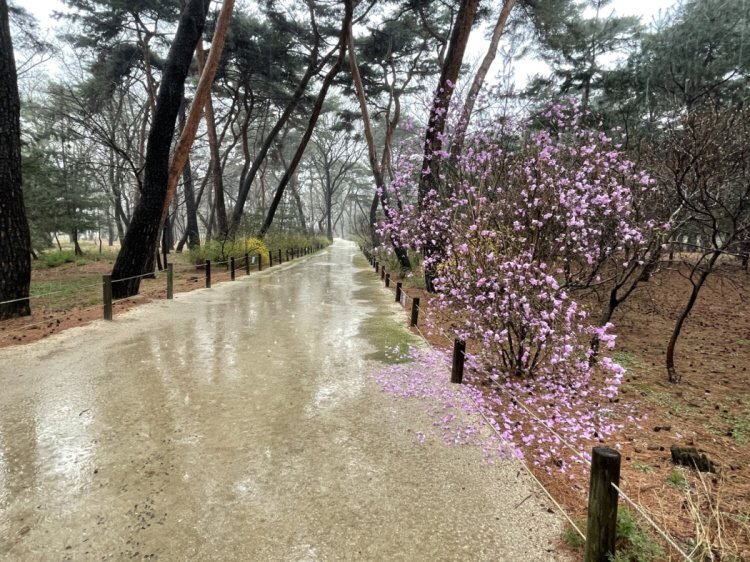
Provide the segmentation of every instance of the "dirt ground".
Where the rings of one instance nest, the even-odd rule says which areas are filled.
[[[750,277],[732,262],[723,264],[703,289],[677,345],[676,364],[683,381],[677,385],[668,383],[664,363],[666,344],[677,313],[688,297],[690,284],[676,268],[664,267],[627,302],[613,318],[618,336],[615,358],[628,370],[620,400],[642,417],[642,429],[627,427],[605,444],[618,447],[623,454],[623,488],[683,545],[697,539],[711,545],[716,560],[750,560],[750,383]],[[99,286],[90,289],[89,304],[59,310],[59,302],[46,307],[42,298],[36,303],[33,316],[4,322],[0,327],[0,347],[33,341],[102,317]],[[539,469],[537,475],[559,500],[583,522],[588,476],[582,468],[571,482]],[[672,444],[695,447],[716,463],[718,473],[699,475],[690,470],[674,467],[669,450]],[[93,263],[78,268],[71,264],[34,272],[35,281],[86,275],[95,277],[110,270],[110,263]],[[166,274],[159,274],[156,279],[144,279],[141,295],[115,304],[115,314],[142,303],[166,297]],[[184,264],[176,264],[175,292],[184,292],[204,286],[204,272]],[[421,297],[422,307],[435,323],[448,325],[429,304],[430,296],[420,289],[408,288],[408,294]],[[228,271],[214,271],[214,283],[229,279]],[[443,337],[427,335],[433,345],[447,346]],[[667,559],[680,559],[673,552]]]
[[[81,266],[69,263],[51,269],[35,269],[32,273],[32,283],[43,283],[51,288],[51,296],[32,299],[32,315],[0,322],[0,348],[38,340],[72,327],[84,325],[103,317],[101,276],[111,271],[113,263],[102,261],[88,263]],[[166,272],[160,272],[153,278],[144,278],[141,283],[140,295],[113,303],[113,311],[115,315],[143,303],[166,298]],[[181,255],[175,263],[174,292],[186,292],[205,287],[205,274],[203,269],[189,264]],[[64,294],[56,293],[58,282],[62,287],[73,280],[85,280],[80,289]],[[212,283],[229,281],[230,273],[221,266],[212,269]],[[237,277],[246,275],[244,268],[235,272]],[[258,270],[253,266],[250,273],[254,273]]]
[[[676,267],[665,266],[626,303],[613,319],[618,337],[614,358],[627,369],[620,399],[623,408],[636,412],[643,430],[631,424],[604,442],[591,444],[617,447],[623,453],[622,488],[689,551],[696,541],[708,545],[711,552],[704,560],[750,561],[750,360],[750,277],[732,262],[722,265],[703,289],[677,343],[676,366],[683,380],[678,384],[668,383],[665,365],[666,345],[679,310],[689,297],[690,285]],[[585,526],[588,474],[580,466],[572,480],[535,468],[536,474],[557,499]],[[716,464],[717,472],[700,474],[672,464],[670,448],[673,444],[694,447]],[[435,326],[449,327],[450,318],[430,304],[430,296],[423,290],[408,287],[407,294],[421,298],[421,306]],[[445,347],[448,342],[434,330],[425,334],[433,346]],[[665,547],[666,560],[683,560],[678,554]]]

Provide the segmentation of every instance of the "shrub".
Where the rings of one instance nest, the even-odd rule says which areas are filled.
[[[226,261],[233,257],[237,259],[243,258],[247,252],[250,256],[261,254],[261,259],[265,262],[269,261],[269,252],[268,248],[264,242],[256,238],[247,238],[231,241],[211,240],[199,247],[191,249],[189,253],[189,258],[192,263],[198,264],[210,260],[217,263]]]

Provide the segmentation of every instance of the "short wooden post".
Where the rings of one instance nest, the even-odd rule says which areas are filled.
[[[420,300],[419,298],[413,297],[412,300],[411,318],[410,322],[410,326],[417,326]]]
[[[246,252],[245,255],[245,265],[246,275],[249,275],[250,273],[250,264],[249,253]]]
[[[233,281],[235,280],[235,259],[234,257],[230,257],[230,280]]]
[[[105,320],[113,320],[113,304],[112,281],[111,275],[103,275],[103,315]]]
[[[402,288],[402,281],[401,283],[400,281],[396,283],[396,291],[395,302],[400,302],[401,298]]]
[[[619,485],[621,458],[619,451],[606,447],[595,447],[592,452],[588,510],[588,516],[584,562],[608,562],[615,554],[615,548],[618,502],[618,492],[611,484]]]
[[[461,384],[463,379],[465,356],[465,341],[457,338],[454,341],[452,367],[451,378],[451,382],[457,384]]]
[[[262,271],[262,254],[260,253],[258,253],[258,271]],[[272,255],[269,251],[269,257],[270,259]]]
[[[376,261],[374,263],[374,268],[377,273],[379,270],[379,263],[380,262]]]
[[[387,273],[385,276],[385,287],[388,288],[389,288],[390,284],[390,273]]]
[[[206,288],[211,288],[211,264],[210,260],[206,260],[205,263],[205,284]]]
[[[281,264],[282,262],[282,253],[280,247],[278,250],[278,263]]]
[[[384,280],[385,276],[385,265],[384,265],[382,266],[381,267],[380,274],[381,280]]]
[[[174,267],[173,263],[167,263],[167,299],[173,299],[174,277]]]

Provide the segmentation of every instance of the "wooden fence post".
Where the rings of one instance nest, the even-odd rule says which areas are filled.
[[[245,263],[246,275],[249,275],[250,273],[250,266],[249,253],[246,252],[245,255]]]
[[[451,378],[451,382],[457,384],[461,384],[463,379],[465,356],[465,341],[457,338],[454,341],[453,356]]]
[[[206,260],[205,263],[205,284],[206,288],[211,288],[211,264],[210,260]]]
[[[401,298],[402,288],[402,281],[401,283],[400,281],[396,283],[396,291],[395,302],[400,302]]]
[[[410,326],[417,326],[418,320],[419,309],[420,299],[412,297],[412,301],[411,318],[410,322]]]
[[[262,271],[262,253],[259,252],[258,255],[258,271]],[[269,257],[271,260],[272,253],[269,252]]]
[[[174,267],[173,263],[167,263],[167,299],[173,299],[174,279]]]
[[[234,257],[230,257],[230,280],[233,281],[235,280],[235,259]]]
[[[385,276],[385,287],[388,288],[389,288],[390,284],[390,273],[387,273]]]
[[[379,263],[380,262],[376,261],[374,263],[374,268],[376,272],[376,274],[379,270]]]
[[[283,263],[282,260],[282,253],[280,247],[278,250],[278,262],[279,264]]]
[[[619,485],[621,458],[619,451],[606,447],[595,447],[592,452],[588,510],[588,516],[584,562],[608,562],[615,554],[615,547],[617,520],[618,498],[618,492],[611,484]]]
[[[103,315],[105,320],[113,320],[113,305],[112,282],[111,275],[103,275]]]
[[[381,267],[380,274],[381,280],[384,280],[385,276],[385,265],[384,265],[382,266]]]

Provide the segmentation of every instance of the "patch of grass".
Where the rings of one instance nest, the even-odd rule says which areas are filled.
[[[667,410],[674,415],[682,415],[687,413],[687,409],[670,393],[666,391],[661,391],[655,390],[649,383],[632,383],[632,388],[642,393],[651,402]]]
[[[376,351],[367,355],[366,358],[389,364],[407,363],[411,360],[407,355],[410,346],[418,345],[419,341],[415,336],[408,332],[388,313],[377,312],[362,322],[358,335],[372,344]]]
[[[666,479],[667,483],[681,490],[685,490],[689,487],[686,479],[683,473],[678,469],[674,469],[667,475]]]
[[[643,527],[635,518],[630,510],[621,506],[618,510],[616,552],[611,562],[650,562],[661,559],[663,555],[663,549],[652,534]]]
[[[730,419],[730,429],[732,437],[734,438],[738,445],[744,446],[748,444],[750,436],[750,418],[744,417],[734,417]]]
[[[34,266],[38,269],[48,269],[58,267],[66,263],[75,263],[78,259],[72,249],[68,251],[62,251],[50,252],[39,255],[39,259],[34,262]]]
[[[649,465],[644,463],[636,463],[632,466],[636,469],[644,473],[645,474],[649,474],[653,472],[653,468]]]
[[[58,267],[68,263],[73,263],[77,266],[83,266],[92,262],[114,262],[119,254],[115,251],[104,251],[100,254],[97,250],[89,252],[85,252],[83,256],[76,256],[73,249],[69,250],[47,252],[39,255],[37,260],[32,261],[32,268],[40,270],[49,269]]]
[[[567,525],[563,531],[561,539],[569,548],[576,550],[582,550],[585,545],[585,541],[575,529],[571,525]],[[585,526],[585,522],[577,521],[579,528],[580,528]]]
[[[88,306],[101,302],[102,295],[101,280],[100,276],[89,276],[47,281],[32,281],[30,290],[31,296],[40,298],[32,300],[32,307],[38,303],[50,311],[66,310],[75,306]]]
[[[621,505],[618,510],[616,546],[615,555],[609,559],[613,562],[652,562],[656,560],[660,560],[663,555],[663,549],[652,534],[634,518],[632,512]],[[583,551],[586,542],[569,524],[564,530],[561,537],[563,542],[572,549],[576,551]],[[586,521],[577,520],[576,524],[582,529],[586,529]]]
[[[628,371],[643,371],[648,369],[648,367],[642,359],[633,353],[620,351],[612,352],[612,359]]]

